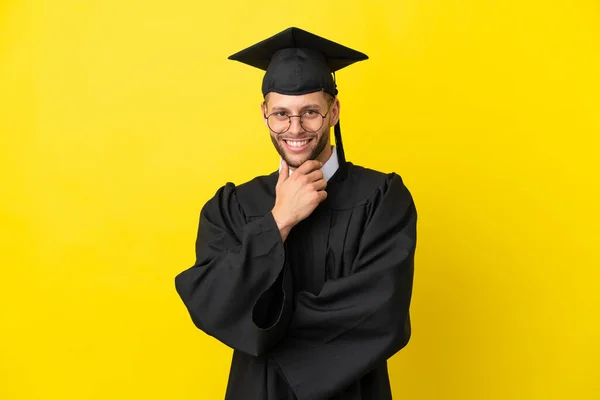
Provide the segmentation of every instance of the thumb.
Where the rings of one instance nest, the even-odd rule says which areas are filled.
[[[289,176],[289,168],[285,160],[282,160],[281,163],[281,168],[278,179],[278,183],[284,182]]]

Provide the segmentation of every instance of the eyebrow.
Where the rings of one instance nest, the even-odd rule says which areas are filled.
[[[309,104],[304,106],[300,109],[302,111],[308,109],[319,109],[319,110],[323,107],[317,104]],[[272,112],[283,111],[289,112],[290,110],[284,107],[273,107],[271,110]]]

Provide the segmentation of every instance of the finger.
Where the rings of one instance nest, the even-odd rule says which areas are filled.
[[[314,171],[307,175],[306,176],[306,180],[307,178],[308,182],[314,182],[323,179],[323,170],[322,172],[319,168],[318,170]]]
[[[317,191],[318,195],[319,203],[324,201],[327,197],[327,195],[328,195],[326,191],[323,190],[318,192]]]
[[[300,175],[305,175],[310,173],[315,170],[320,169],[323,165],[322,163],[316,160],[307,160],[295,171]]]
[[[285,181],[289,176],[289,168],[285,160],[282,160],[281,163],[281,168],[279,174],[278,180],[278,184]]]
[[[320,191],[324,190],[327,186],[327,181],[326,181],[323,179],[319,180],[318,180],[312,183],[313,187],[315,190]]]

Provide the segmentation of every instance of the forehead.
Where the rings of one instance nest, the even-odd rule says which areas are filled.
[[[278,107],[290,109],[299,109],[308,105],[318,105],[324,108],[327,108],[327,95],[323,92],[315,92],[303,95],[285,95],[274,92],[272,92],[267,95],[267,105],[271,108]]]

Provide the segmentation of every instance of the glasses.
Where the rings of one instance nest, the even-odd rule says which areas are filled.
[[[273,112],[269,116],[265,116],[269,129],[278,135],[286,132],[290,129],[292,118],[300,118],[300,124],[304,131],[311,133],[317,132],[322,128],[324,121],[330,110],[331,103],[330,103],[326,114],[322,114],[314,109],[307,110],[299,115],[289,115],[282,111]]]

